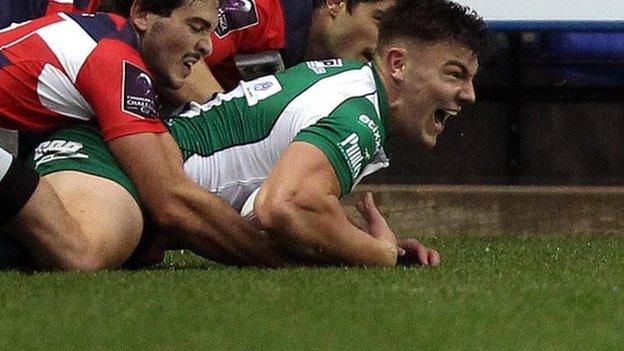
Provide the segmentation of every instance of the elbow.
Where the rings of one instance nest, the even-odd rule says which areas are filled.
[[[276,233],[280,233],[284,232],[284,229],[289,228],[293,211],[294,201],[293,203],[294,194],[290,196],[271,195],[261,192],[256,199],[253,206],[256,220],[260,229]]]

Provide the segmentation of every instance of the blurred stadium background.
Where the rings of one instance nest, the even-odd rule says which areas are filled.
[[[622,1],[604,1],[599,3],[559,0],[522,2],[466,0],[460,2],[470,5],[487,19],[491,34],[489,52],[481,59],[480,72],[476,80],[477,103],[462,113],[460,118],[449,124],[436,149],[431,152],[420,151],[414,158],[413,145],[394,145],[389,149],[393,162],[392,168],[374,178],[376,183],[539,185],[624,185],[624,68],[624,23],[621,16]]]
[[[480,63],[480,72],[476,81],[477,103],[449,124],[433,151],[420,150],[416,145],[390,144],[391,167],[366,180],[374,184],[418,184],[418,187],[393,186],[384,188],[381,198],[385,212],[395,227],[407,229],[409,224],[417,232],[433,234],[488,234],[499,235],[563,233],[624,233],[621,187],[624,183],[624,25],[620,9],[623,1],[613,0],[598,3],[562,0],[513,2],[504,1],[466,0],[460,2],[474,8],[487,20],[490,31],[490,48]],[[402,211],[397,202],[403,203]]]

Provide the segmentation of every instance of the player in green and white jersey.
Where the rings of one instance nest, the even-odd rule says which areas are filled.
[[[257,225],[268,232],[267,240],[295,255],[298,262],[380,266],[393,266],[403,252],[411,261],[423,264],[439,264],[439,254],[413,240],[398,241],[370,200],[362,203],[361,210],[368,224],[368,232],[362,231],[349,221],[338,201],[365,175],[389,164],[382,147],[391,128],[432,148],[447,119],[458,114],[462,107],[473,102],[475,95],[472,82],[478,67],[477,55],[485,40],[485,28],[481,19],[468,9],[446,0],[400,0],[381,22],[379,43],[373,63],[364,65],[347,61],[331,60],[305,63],[283,73],[243,83],[234,91],[217,97],[205,105],[192,104],[189,110],[166,121],[181,150],[184,170],[200,185],[216,193],[238,208],[253,190],[260,187],[252,206]],[[143,225],[141,213],[130,207],[132,186],[119,179],[110,162],[96,135],[84,129],[61,132],[36,149],[33,161],[67,199],[68,207],[96,232],[114,233],[119,239],[108,246],[108,251],[123,250]],[[208,258],[227,263],[240,263],[225,258],[214,243],[167,233],[164,245],[189,248]],[[108,218],[95,209],[112,205],[129,207],[123,218]],[[78,164],[98,162],[106,166],[83,167]],[[99,190],[98,186],[106,186],[108,191]]]
[[[196,183],[219,196],[239,210],[252,192],[260,187],[271,171],[279,157],[294,140],[314,145],[326,155],[331,164],[340,185],[338,196],[347,194],[362,177],[389,164],[382,147],[386,137],[388,110],[387,98],[373,66],[353,61],[327,60],[305,63],[285,72],[242,83],[234,90],[226,94],[221,94],[206,104],[191,103],[188,110],[165,121],[182,152],[184,169]],[[35,168],[43,175],[70,170],[86,173],[109,179],[123,186],[138,200],[137,191],[109,154],[96,129],[89,126],[80,126],[55,133],[36,148],[31,159]]]
[[[230,202],[239,211],[243,201],[265,180],[278,158],[293,141],[306,142],[322,150],[332,165],[340,184],[340,194],[349,193],[353,187],[363,176],[388,165],[382,146],[386,138],[386,123],[388,116],[388,102],[383,89],[379,90],[375,70],[369,65],[350,61],[329,60],[301,64],[286,72],[242,83],[232,92],[219,96],[205,105],[192,104],[190,110],[166,121],[183,154],[185,170],[197,183]]]

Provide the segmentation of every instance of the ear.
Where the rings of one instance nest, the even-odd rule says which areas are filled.
[[[346,12],[347,6],[347,0],[325,0],[325,6],[327,10],[329,15],[333,18],[335,18],[339,16],[342,12]]]
[[[384,63],[386,67],[387,71],[394,81],[401,83],[405,80],[405,70],[407,58],[407,51],[405,48],[397,47],[390,47],[385,51],[384,58]]]
[[[141,1],[133,1],[130,11],[129,17],[131,22],[134,26],[139,32],[144,32],[148,29],[149,25],[149,18],[151,14],[143,9]]]

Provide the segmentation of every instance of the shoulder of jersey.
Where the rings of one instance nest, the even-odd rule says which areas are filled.
[[[79,25],[94,41],[98,42],[104,39],[114,39],[118,41],[123,42],[138,49],[138,44],[135,32],[130,23],[124,18],[118,15],[105,13],[87,14],[72,13],[74,14],[63,14]]]

